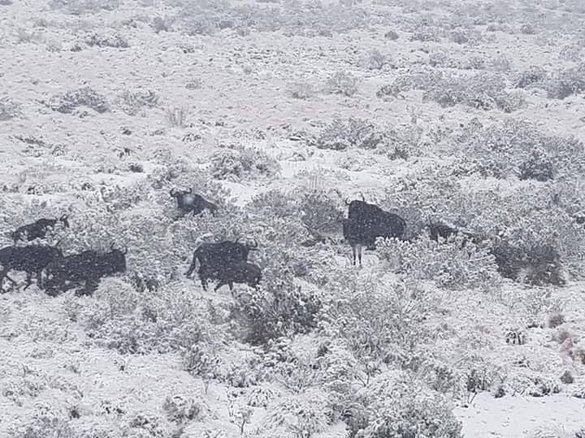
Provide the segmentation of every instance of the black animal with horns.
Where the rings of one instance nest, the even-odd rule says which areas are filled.
[[[375,249],[375,243],[377,238],[395,238],[404,239],[406,232],[406,223],[403,218],[396,214],[385,211],[375,204],[366,203],[362,195],[362,200],[354,200],[350,202],[346,201],[346,205],[348,205],[348,218],[343,220],[343,231],[344,239],[349,243],[352,248],[352,259],[354,266],[358,261],[360,266],[362,262],[362,253],[363,247],[370,249]]]
[[[178,190],[174,188],[170,190],[170,196],[176,199],[178,208],[184,214],[193,213],[194,215],[198,215],[206,209],[210,211],[213,215],[218,210],[218,206],[213,203],[208,201],[200,195],[192,192],[191,187],[187,190]]]
[[[253,244],[240,243],[239,238],[234,241],[225,241],[214,243],[203,243],[194,251],[192,263],[185,275],[190,278],[196,267],[198,261],[199,265],[198,275],[204,290],[207,290],[207,281],[210,279],[230,278],[226,272],[232,272],[237,273],[237,270],[233,270],[232,266],[237,264],[246,262],[250,251],[254,251],[258,250],[258,244],[255,240]],[[229,283],[228,280],[224,285]]]

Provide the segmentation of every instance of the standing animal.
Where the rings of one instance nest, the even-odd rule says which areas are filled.
[[[233,283],[244,283],[256,289],[257,289],[258,285],[262,278],[261,270],[257,265],[245,262],[238,262],[224,267],[218,271],[218,277],[219,281],[214,290],[216,291],[225,284],[227,284],[232,292],[233,289]]]
[[[127,250],[114,249],[113,243],[108,253],[102,253],[91,250],[65,257],[50,264],[47,268],[47,274],[48,280],[46,284],[46,288],[49,293],[53,294],[59,291],[64,291],[69,289],[80,283],[85,283],[85,293],[91,293],[96,289],[99,282],[103,277],[126,271],[126,258]]]
[[[201,195],[192,193],[192,189],[190,188],[187,190],[179,190],[173,189],[169,192],[171,197],[176,198],[179,209],[185,214],[191,212],[195,215],[200,214],[203,210],[208,209],[213,215],[218,210],[218,206],[204,199]]]
[[[254,251],[258,249],[258,243],[255,241],[252,245],[240,243],[238,238],[235,242],[229,241],[224,241],[216,243],[203,243],[194,251],[192,263],[185,275],[189,278],[195,269],[198,260],[200,266],[198,273],[203,289],[207,291],[207,279],[218,279],[219,272],[225,267],[238,262],[246,262],[250,251]]]
[[[20,240],[30,241],[39,238],[44,238],[49,230],[51,230],[55,228],[58,222],[62,223],[64,228],[69,228],[68,215],[64,214],[58,219],[50,219],[42,218],[32,223],[24,225],[18,228],[13,232],[11,234],[12,240],[16,243]]]
[[[348,206],[348,218],[343,220],[344,239],[352,246],[353,262],[354,266],[358,257],[361,267],[361,254],[363,245],[368,249],[375,249],[375,242],[378,237],[404,239],[406,232],[406,222],[398,215],[383,210],[376,205],[368,203],[364,201],[354,200],[350,202],[345,201]]]
[[[42,271],[50,264],[63,258],[61,250],[55,247],[44,245],[31,245],[27,246],[11,246],[0,249],[0,264],[3,268],[0,272],[0,290],[2,289],[3,281],[11,270],[24,272],[28,275],[25,289],[31,285],[33,273],[36,277],[37,284],[41,289],[43,285],[42,276]],[[10,277],[7,278],[14,283]]]
[[[364,201],[355,200],[348,203],[348,219],[359,224],[362,233],[370,240],[369,249],[375,249],[375,238],[380,237],[389,238],[394,237],[404,239],[406,232],[406,221],[396,214],[385,211],[376,205],[368,203]]]

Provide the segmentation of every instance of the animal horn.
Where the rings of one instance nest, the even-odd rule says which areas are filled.
[[[127,254],[128,250],[127,246],[125,244],[124,246],[124,250],[122,252],[124,255]]]
[[[192,187],[189,187],[187,193],[192,193],[193,191]]]
[[[238,236],[235,241],[235,243],[238,243],[241,237],[239,236]]]
[[[174,196],[176,193],[176,189],[174,188],[173,187],[170,191],[170,196]]]
[[[69,216],[68,214],[63,214],[60,219],[62,221],[67,220]]]
[[[365,202],[365,198],[363,194],[363,192],[360,192],[361,197],[363,202]]]

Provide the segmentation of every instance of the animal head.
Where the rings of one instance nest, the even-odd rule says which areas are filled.
[[[110,247],[110,252],[108,253],[109,259],[113,267],[119,272],[126,272],[126,261],[127,247],[124,247],[124,250],[114,248],[114,243],[112,243]]]
[[[70,226],[68,219],[68,215],[67,214],[63,214],[59,219],[59,221],[61,221],[64,227],[65,228],[69,228]]]
[[[246,248],[246,255],[248,251],[257,251],[259,246],[257,241],[254,239],[252,243],[239,243],[240,237],[238,237],[235,241],[235,243],[244,248]]]
[[[191,194],[192,192],[192,188],[190,188],[186,190],[179,190],[175,188],[174,188],[170,190],[170,196],[175,198],[179,198],[184,196],[187,194]]]

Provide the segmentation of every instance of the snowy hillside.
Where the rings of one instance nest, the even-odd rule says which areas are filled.
[[[13,245],[10,232],[37,219],[67,216],[71,225],[31,244],[53,244],[67,255],[126,247],[126,273],[105,277],[91,296],[71,290],[51,297],[35,283],[24,289],[25,273],[11,271],[0,298],[0,438],[238,437],[331,438],[585,437],[585,2],[575,0],[0,0],[0,249]],[[184,277],[198,244],[238,239],[259,244],[248,260],[262,268],[261,286],[202,290],[198,277]],[[350,245],[343,241],[342,220],[347,214],[346,199],[363,199],[406,219],[406,238],[377,241],[377,249],[365,252],[362,268],[352,265]],[[217,214],[180,215],[172,189],[190,189],[219,207]],[[481,242],[432,241],[425,226],[440,221],[481,238]]]

